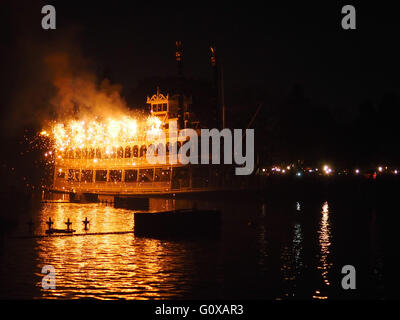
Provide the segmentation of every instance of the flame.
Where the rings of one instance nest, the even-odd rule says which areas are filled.
[[[119,147],[134,142],[147,140],[158,137],[162,130],[162,121],[155,116],[151,116],[146,119],[140,119],[126,115],[118,117],[109,118],[102,120],[97,118],[81,120],[72,120],[61,122],[56,122],[51,125],[49,130],[42,130],[40,135],[45,136],[50,138],[56,151],[63,152],[66,150],[74,150],[86,148],[105,148],[105,153],[111,153],[113,147]]]
[[[159,136],[161,132],[160,127],[161,129],[162,121],[157,117],[152,116],[147,119],[147,126],[150,128],[147,130],[147,134],[148,138],[157,139]]]

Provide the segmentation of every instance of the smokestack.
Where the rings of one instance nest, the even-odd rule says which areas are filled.
[[[217,128],[221,129],[225,128],[226,123],[225,122],[225,114],[224,91],[223,66],[217,58],[216,50],[215,46],[211,46],[210,49],[211,56],[210,57],[211,64],[213,68],[214,74],[214,81],[216,92],[216,124]]]
[[[183,76],[182,64],[183,56],[183,49],[182,42],[180,41],[176,41],[176,52],[175,54],[177,63],[178,71],[178,76],[181,77]]]
[[[176,41],[176,50],[175,55],[177,64],[178,72],[178,124],[179,128],[183,128],[184,126],[184,113],[183,96],[183,92],[182,88],[183,84],[183,69],[182,65],[183,59],[183,49],[182,42],[180,41]]]

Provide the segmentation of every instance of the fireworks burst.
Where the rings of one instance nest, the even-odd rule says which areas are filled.
[[[162,121],[153,116],[143,119],[125,115],[118,118],[109,118],[102,120],[97,118],[81,120],[71,120],[63,122],[54,122],[40,132],[40,136],[49,142],[45,144],[52,147],[45,153],[45,157],[53,157],[53,150],[60,159],[67,151],[102,148],[107,151],[114,147],[118,147],[140,141],[145,141],[150,138],[156,138],[162,129]]]

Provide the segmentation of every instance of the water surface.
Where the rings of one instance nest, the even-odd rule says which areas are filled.
[[[4,235],[0,259],[1,298],[34,298],[71,299],[84,298],[107,299],[318,299],[343,298],[384,298],[386,293],[382,280],[383,262],[379,229],[374,210],[357,205],[331,201],[284,201],[280,203],[263,203],[255,201],[230,203],[225,202],[197,203],[196,206],[222,209],[223,225],[219,239],[167,240],[136,237],[132,231],[134,226],[133,212],[100,204],[43,203],[40,209],[21,215],[18,227]],[[34,235],[43,235],[47,227],[45,222],[50,216],[55,223],[54,228],[65,228],[64,222],[69,218],[77,234],[85,233],[82,221],[87,217],[90,222],[89,233],[129,231],[129,233],[54,237],[20,238],[31,234],[27,223],[32,218]],[[358,291],[346,293],[340,286],[342,265],[353,264],[357,270]],[[44,265],[52,265],[56,270],[56,289],[46,290],[41,287],[42,275],[41,270]]]

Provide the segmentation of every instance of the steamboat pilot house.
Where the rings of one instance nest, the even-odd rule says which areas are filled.
[[[157,88],[157,93],[147,99],[151,114],[161,121],[161,126],[166,138],[164,147],[166,154],[166,163],[160,164],[151,164],[146,158],[146,151],[155,142],[139,136],[133,141],[117,146],[109,146],[110,152],[106,152],[104,148],[96,147],[71,150],[67,150],[60,156],[55,158],[53,191],[65,193],[82,193],[112,195],[167,194],[189,192],[212,191],[219,187],[222,180],[220,174],[207,165],[184,165],[180,163],[171,163],[170,158],[171,145],[168,125],[170,120],[177,120],[178,128],[177,133],[183,128],[194,128],[200,136],[199,124],[191,119],[190,106],[192,102],[191,98],[181,95],[163,95]],[[177,151],[181,146],[181,142],[175,140]]]

